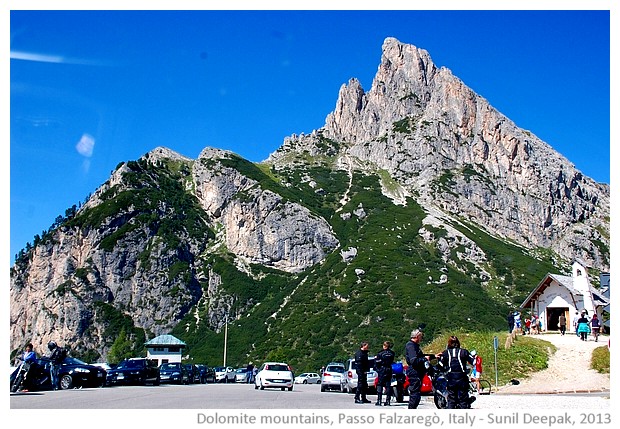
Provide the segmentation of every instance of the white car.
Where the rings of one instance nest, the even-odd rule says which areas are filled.
[[[336,390],[342,392],[346,392],[347,388],[346,369],[344,364],[340,363],[335,363],[333,362],[328,364],[324,370],[320,381],[321,385],[321,393],[330,390]]]
[[[231,382],[234,383],[236,377],[234,368],[230,367],[215,367],[215,381],[219,383],[227,383]]]
[[[293,372],[288,364],[280,362],[265,362],[260,368],[254,381],[255,385],[255,389],[276,388],[281,388],[281,390],[287,389],[291,392],[293,390],[294,378]]]
[[[319,384],[321,381],[321,377],[316,373],[303,373],[296,377],[295,378],[294,382],[297,384]]]

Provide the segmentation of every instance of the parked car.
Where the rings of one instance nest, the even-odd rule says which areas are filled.
[[[145,358],[130,358],[122,361],[113,369],[107,372],[106,384],[111,385],[136,384],[147,385],[145,384],[160,385],[160,380],[159,368],[157,365],[157,361]]]
[[[215,376],[215,372],[214,368],[208,367],[207,365],[201,364],[197,364],[199,365],[196,365],[198,369],[200,381],[202,384],[211,383],[215,383],[216,379]]]
[[[298,384],[317,384],[321,383],[321,376],[318,375],[320,374],[314,373],[303,373],[296,377],[295,378],[294,382]]]
[[[60,389],[70,389],[74,387],[103,387],[106,382],[106,370],[86,363],[78,359],[71,357],[66,357],[60,366],[58,374],[59,384]],[[41,357],[32,365],[30,370],[29,379],[34,381],[28,387],[33,390],[53,390],[50,375],[51,361],[46,357]],[[12,383],[16,375],[17,369],[10,376],[10,382]]]
[[[357,387],[357,366],[354,359],[348,359],[346,363],[346,371],[345,375],[346,381],[346,389],[348,393],[353,393]],[[378,374],[374,370],[374,357],[369,357],[369,365],[370,369],[367,373],[367,382],[370,390],[374,390],[375,380]]]
[[[186,367],[179,362],[173,362],[169,363],[163,363],[159,368],[160,382],[164,383],[189,384],[190,382],[189,374]]]
[[[337,390],[343,392],[347,392],[346,377],[346,369],[345,364],[332,362],[327,365],[324,370],[322,374],[320,382],[321,384],[321,393],[329,390]]]
[[[114,366],[104,362],[99,362],[97,363],[91,363],[90,365],[96,366],[105,370],[106,372],[114,368]]]
[[[235,382],[242,383],[247,383],[247,382],[249,375],[247,368],[239,368],[235,370]]]
[[[231,367],[215,367],[215,376],[216,382],[224,383],[235,382],[235,370]]]
[[[200,375],[197,366],[193,364],[186,364],[184,365],[188,373],[189,383],[200,383]]]
[[[259,369],[254,382],[255,386],[255,389],[276,388],[281,388],[281,390],[287,389],[291,392],[293,390],[294,380],[294,374],[290,367],[287,363],[277,362],[265,362]]]

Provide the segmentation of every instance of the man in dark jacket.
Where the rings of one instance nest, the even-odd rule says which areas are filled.
[[[407,371],[407,375],[409,383],[409,399],[408,408],[413,409],[417,408],[421,399],[421,391],[422,380],[427,371],[430,366],[430,363],[422,351],[419,345],[423,337],[423,333],[421,329],[416,329],[411,332],[411,340],[405,344],[405,356],[408,367]]]
[[[50,352],[49,358],[51,363],[50,370],[50,376],[53,390],[58,390],[60,386],[59,385],[58,375],[60,367],[64,361],[67,356],[67,352],[66,349],[59,346],[53,341],[48,342],[48,348]]]
[[[388,341],[383,342],[383,349],[375,356],[375,369],[378,373],[377,392],[377,399],[376,406],[382,406],[382,394],[385,389],[386,400],[383,405],[388,406],[390,405],[391,395],[392,364],[394,361],[395,354],[391,349],[392,344]]]
[[[368,355],[368,349],[369,347],[368,342],[362,342],[359,349],[356,353],[354,358],[355,362],[357,378],[357,383],[355,397],[355,404],[371,403],[366,397],[366,392],[368,388],[367,379],[367,373],[370,369]]]

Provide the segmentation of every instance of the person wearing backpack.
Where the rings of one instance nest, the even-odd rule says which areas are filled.
[[[50,354],[49,358],[51,363],[50,370],[50,374],[52,386],[53,390],[59,390],[59,384],[58,375],[60,367],[64,360],[67,356],[67,351],[63,347],[59,347],[53,340],[48,343],[48,349],[50,350]]]
[[[474,360],[469,351],[460,347],[460,342],[456,336],[451,336],[448,341],[447,347],[445,351],[438,356],[439,364],[447,370],[446,377],[448,381],[447,388],[448,393],[447,404],[447,409],[469,409],[475,397],[469,398],[469,382],[468,377],[467,364],[473,364]]]

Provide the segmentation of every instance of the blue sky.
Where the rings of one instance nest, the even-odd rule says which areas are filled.
[[[261,161],[278,148],[287,135],[319,129],[335,105],[340,86],[355,76],[368,91],[380,61],[382,40],[390,36],[427,50],[437,66],[444,66],[521,127],[530,130],[573,162],[583,173],[601,182],[610,183],[610,11],[487,11],[483,10],[393,11],[276,11],[79,11],[10,11],[10,265],[16,253],[74,204],[78,204],[107,180],[119,162],[134,160],[157,146],[165,146],[194,159],[206,145],[231,150],[252,161]]]

